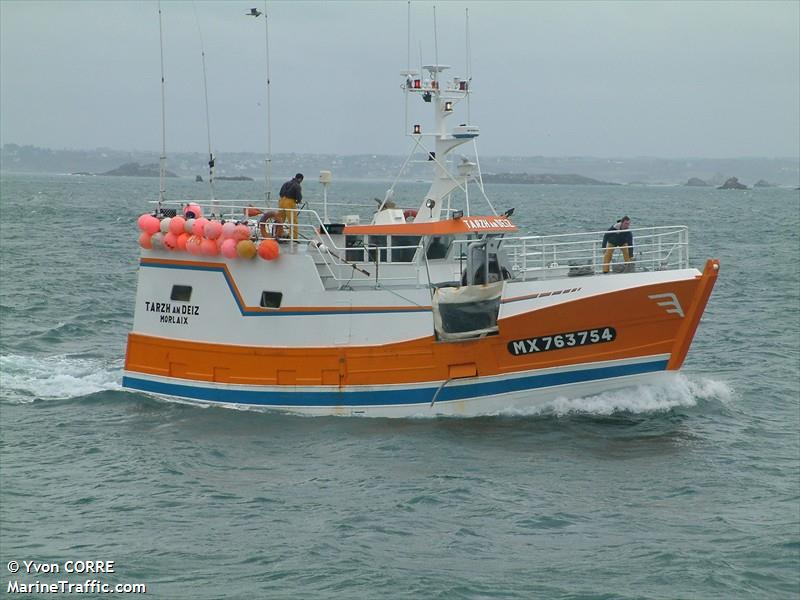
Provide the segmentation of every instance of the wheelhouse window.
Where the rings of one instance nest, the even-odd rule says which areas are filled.
[[[433,236],[428,244],[426,255],[429,260],[440,259],[444,259],[447,255],[453,240],[452,236]]]
[[[364,237],[345,236],[345,259],[354,262],[375,262],[379,257],[380,263],[409,263],[413,261],[420,243],[420,236],[379,236],[372,235]]]
[[[191,297],[192,291],[192,287],[183,285],[173,285],[171,292],[170,299],[173,301],[189,302]]]
[[[404,263],[413,262],[420,240],[420,236],[393,236],[390,238],[391,248],[391,262],[397,262]]]

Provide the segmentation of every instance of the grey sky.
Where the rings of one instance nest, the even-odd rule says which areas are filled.
[[[695,157],[800,156],[800,2],[437,2],[439,62],[453,66],[449,75],[465,74],[465,8],[469,8],[472,57],[471,121],[481,127],[479,149],[486,155],[551,155]],[[161,149],[157,2],[48,2],[0,0],[0,141],[60,148]],[[347,2],[269,2],[273,152],[404,154],[410,143],[403,136],[404,114],[399,72],[407,66],[407,3],[362,0]],[[264,1],[163,2],[167,93],[167,151],[205,151],[207,147],[197,15],[205,44],[212,141],[215,151],[265,151],[265,69],[264,22],[244,16],[252,5],[264,10]],[[434,63],[433,2],[413,1],[411,67],[418,67],[421,46],[424,63]],[[415,97],[411,115],[421,115],[422,102]]]

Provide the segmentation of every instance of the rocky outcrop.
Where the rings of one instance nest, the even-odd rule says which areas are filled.
[[[685,186],[698,187],[708,187],[708,183],[701,179],[696,177],[692,177],[686,182]]]
[[[574,174],[539,174],[517,173],[501,173],[497,174],[483,174],[483,182],[494,183],[523,184],[551,184],[574,185],[620,185],[615,183],[610,183]]]
[[[105,176],[120,176],[143,177],[160,177],[160,167],[156,163],[141,165],[137,162],[124,163],[118,168],[99,174]],[[165,177],[177,177],[177,175],[169,171],[165,171]]]
[[[215,179],[219,181],[254,181],[254,179],[250,177],[246,176],[217,176]]]
[[[726,180],[724,184],[718,187],[717,189],[730,189],[745,190],[749,188],[737,180],[739,179],[735,177],[731,177]]]
[[[764,179],[760,179],[752,186],[755,188],[762,188],[775,187]]]

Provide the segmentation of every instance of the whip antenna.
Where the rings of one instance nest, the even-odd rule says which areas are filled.
[[[469,22],[469,10],[467,7],[465,10],[466,17],[465,21],[466,33],[466,67],[467,89],[466,97],[467,111],[467,123],[471,123],[470,110],[470,103],[471,71],[471,48]]]
[[[192,3],[199,36],[201,53],[204,91],[205,111],[207,131],[208,151],[209,158],[208,163],[209,173],[208,177],[211,190],[212,201],[216,201],[214,182],[214,175],[215,159],[212,152],[210,126],[210,121],[207,85],[207,75],[204,46],[203,38],[198,16],[194,0]]]
[[[161,204],[164,200],[165,192],[165,178],[166,144],[165,121],[165,87],[164,64],[163,41],[162,13],[160,0],[158,3],[159,27],[160,51],[161,87],[161,107],[162,151],[159,160],[159,194],[158,211],[160,214],[161,208]]]
[[[433,15],[434,35],[435,57],[435,62],[437,67],[433,74],[433,80],[438,81],[439,64],[438,47],[438,31],[436,13],[436,6],[434,3],[433,8]]]
[[[407,5],[407,67],[406,72],[407,82],[411,75],[410,61],[411,51],[411,0],[408,0]],[[409,96],[408,83],[404,87],[404,128],[403,133],[407,135],[408,129],[408,118]]]
[[[407,70],[410,71],[411,40],[411,0],[408,0],[407,5]]]

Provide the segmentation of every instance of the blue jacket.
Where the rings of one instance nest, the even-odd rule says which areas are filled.
[[[293,178],[282,185],[279,193],[280,197],[284,197],[294,199],[298,203],[302,201],[302,194],[301,183],[297,179]]]
[[[613,225],[604,236],[602,242],[602,248],[606,248],[609,244],[615,247],[625,246],[629,246],[631,254],[632,256],[634,252],[632,231],[626,230],[620,230],[621,221],[619,221]]]

